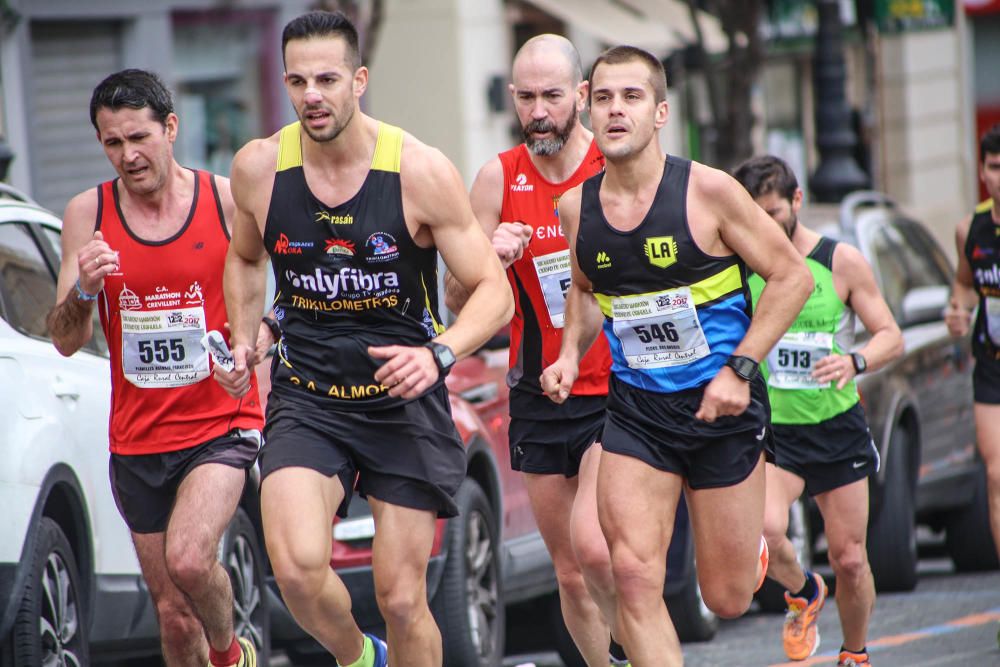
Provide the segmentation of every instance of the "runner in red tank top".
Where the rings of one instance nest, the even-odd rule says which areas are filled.
[[[138,559],[157,610],[166,665],[256,665],[254,644],[234,634],[232,589],[228,575],[215,556],[220,539],[234,513],[259,446],[262,417],[256,385],[241,399],[233,399],[210,376],[211,363],[201,341],[207,330],[225,331],[226,314],[222,291],[223,270],[234,206],[227,179],[182,168],[172,156],[179,123],[168,91],[155,75],[139,70],[124,70],[105,79],[93,92],[90,116],[108,158],[120,177],[79,194],[68,203],[64,217],[57,303],[48,320],[55,347],[67,357],[81,348],[92,336],[95,303],[110,350],[112,403],[109,431],[112,488],[121,513],[131,531]],[[272,341],[271,329],[262,323],[259,350]]]
[[[526,42],[514,59],[511,90],[525,142],[483,165],[471,190],[472,207],[506,269],[515,298],[515,314],[511,324],[510,369],[510,448],[512,469],[523,472],[536,519],[555,566],[565,622],[584,660],[592,667],[609,665],[609,620],[615,619],[609,553],[597,519],[596,482],[611,357],[606,341],[599,339],[581,361],[581,371],[568,399],[559,406],[543,395],[539,380],[542,370],[559,358],[566,292],[570,282],[569,250],[558,219],[558,198],[567,190],[603,169],[604,161],[591,134],[578,120],[587,98],[579,56],[570,41],[556,35],[541,35]],[[465,294],[448,276],[446,284],[447,303],[453,311],[463,307]]]

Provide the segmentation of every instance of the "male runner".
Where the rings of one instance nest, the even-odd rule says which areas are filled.
[[[869,499],[867,477],[877,472],[879,462],[855,383],[855,376],[880,368],[903,353],[902,334],[879,291],[871,268],[855,247],[826,238],[798,223],[803,194],[791,169],[780,158],[765,156],[745,161],[733,175],[786,234],[812,272],[815,288],[790,329],[770,352],[761,367],[768,386],[775,446],[775,463],[766,464],[766,498],[764,532],[770,551],[769,576],[785,587],[788,607],[783,633],[784,652],[791,660],[803,660],[814,654],[820,644],[817,621],[828,591],[821,575],[803,570],[786,535],[790,505],[806,491],[815,498],[825,523],[829,559],[836,578],[836,598],[844,638],[838,664],[847,667],[870,666],[866,645],[867,625],[875,600],[875,590],[866,550]],[[872,336],[858,351],[852,352],[856,313]],[[766,284],[760,275],[750,277],[751,293],[756,304]]]
[[[581,372],[564,404],[555,404],[544,395],[539,384],[540,371],[556,359],[561,343],[566,291],[570,281],[569,251],[560,226],[556,206],[563,192],[603,169],[604,162],[591,133],[578,121],[587,101],[579,54],[569,41],[558,35],[539,35],[527,41],[514,58],[510,89],[525,142],[484,164],[470,192],[474,212],[502,262],[515,295],[510,354],[510,448],[512,469],[522,471],[536,520],[555,566],[564,620],[584,660],[591,666],[608,665],[609,621],[615,618],[609,553],[597,519],[596,481],[610,364],[607,343],[600,339],[583,358]],[[456,313],[464,305],[465,291],[448,275],[446,302]],[[602,604],[604,618],[587,587]]]
[[[1000,278],[1000,157],[1000,124],[996,124],[983,135],[980,142],[980,157],[979,176],[991,198],[976,207],[975,212],[957,225],[956,238],[958,265],[946,318],[950,332],[955,336],[969,335],[972,310],[978,306],[978,313],[972,331],[972,349],[976,360],[973,378],[974,410],[978,447],[986,468],[991,530],[995,544],[1000,552]]]
[[[329,566],[333,515],[345,512],[358,475],[358,491],[370,500],[375,522],[373,565],[377,602],[385,620],[392,667],[442,665],[441,637],[427,605],[426,572],[438,516],[455,516],[454,496],[466,474],[465,451],[452,422],[444,377],[456,360],[474,351],[511,317],[513,301],[497,257],[475,220],[457,170],[440,152],[360,112],[359,100],[366,88],[369,70],[360,63],[356,29],[341,13],[318,11],[298,17],[285,26],[282,38],[286,87],[299,120],[270,137],[247,144],[234,159],[233,179],[237,216],[226,272],[226,295],[233,331],[236,371],[226,379],[231,393],[240,394],[250,380],[257,315],[261,311],[268,251],[277,281],[275,313],[283,331],[272,373],[264,450],[261,455],[263,521],[268,551],[280,589],[296,620],[346,666],[386,665],[385,645],[361,634],[352,617],[350,594]],[[463,313],[447,332],[440,326],[436,302],[437,250],[470,296]]]
[[[116,501],[132,535],[141,568],[159,619],[163,657],[169,667],[255,666],[254,644],[234,637],[232,592],[229,577],[216,558],[221,536],[234,513],[259,446],[262,420],[255,382],[243,397],[235,401],[211,378],[208,356],[200,341],[208,330],[224,331],[226,316],[221,285],[234,207],[227,179],[181,167],[172,156],[179,125],[169,91],[153,73],[131,69],[110,75],[94,89],[90,107],[91,122],[118,178],[76,195],[68,204],[64,216],[57,304],[48,318],[54,344],[63,355],[71,355],[91,339],[93,309],[96,303],[111,357],[110,475]]]
[[[744,613],[766,570],[766,548],[761,535],[764,501],[763,451],[769,435],[766,390],[756,366],[794,318],[811,289],[811,277],[793,247],[739,185],[724,173],[662,152],[657,133],[667,121],[666,78],[659,59],[635,47],[620,46],[602,53],[590,73],[590,103],[595,138],[607,161],[606,170],[567,192],[560,201],[560,216],[571,251],[573,281],[568,294],[566,326],[560,358],[543,373],[542,385],[554,400],[561,400],[577,376],[579,359],[603,326],[612,352],[612,372],[597,489],[600,522],[610,548],[617,603],[616,635],[636,667],[680,665],[683,656],[662,597],[665,559],[680,493],[684,489],[692,522],[701,591],[707,605],[723,617]],[[751,321],[746,266],[770,280],[759,307],[762,316]]]

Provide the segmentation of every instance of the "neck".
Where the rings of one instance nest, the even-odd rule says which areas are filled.
[[[351,120],[335,139],[324,142],[316,142],[303,129],[300,132],[304,160],[307,155],[310,163],[319,166],[336,167],[346,165],[364,159],[369,164],[376,144],[371,138],[377,136],[378,121],[356,110]]]
[[[606,167],[605,184],[615,190],[633,191],[651,181],[659,182],[663,174],[665,155],[660,147],[656,136],[638,153],[618,161],[607,160]]]
[[[164,182],[163,186],[154,191],[146,193],[138,193],[130,191],[124,186],[124,182],[119,180],[123,204],[135,211],[160,219],[166,219],[174,202],[180,198],[187,199],[186,194],[195,177],[194,173],[182,167],[176,161],[171,160],[169,170]]]
[[[536,169],[549,183],[561,183],[569,179],[576,171],[583,161],[590,147],[593,137],[593,133],[577,122],[563,147],[556,154],[548,156],[540,156],[528,151],[529,158]]]
[[[820,238],[820,236],[817,232],[806,227],[802,224],[800,219],[791,238],[793,244],[801,256],[806,257],[814,249]]]

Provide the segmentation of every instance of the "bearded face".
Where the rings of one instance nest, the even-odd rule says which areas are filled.
[[[567,141],[577,121],[576,113],[571,113],[562,127],[558,127],[553,121],[546,119],[534,120],[522,127],[522,133],[525,144],[531,153],[537,156],[552,156],[559,152]]]

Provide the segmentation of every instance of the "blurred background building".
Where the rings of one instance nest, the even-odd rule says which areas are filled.
[[[787,158],[806,183],[818,164],[814,57],[819,20],[815,0],[361,0],[355,1],[271,0],[0,0],[0,135],[13,154],[7,180],[59,213],[72,195],[113,175],[90,126],[88,105],[91,89],[109,72],[129,66],[156,70],[174,90],[182,126],[176,152],[181,163],[227,173],[232,155],[246,140],[271,133],[294,117],[281,82],[280,32],[286,21],[312,7],[343,8],[358,20],[371,77],[364,110],[402,127],[448,154],[470,185],[479,165],[520,139],[507,88],[512,54],[527,38],[544,31],[564,34],[577,44],[586,67],[605,46],[628,42],[654,51],[667,64],[671,117],[662,139],[666,149],[726,169],[753,153],[772,152]],[[1000,116],[1000,0],[835,0],[843,26],[844,90],[857,143],[853,156],[874,188],[888,192],[929,225],[950,253],[952,226],[981,197],[976,173],[978,136]]]

